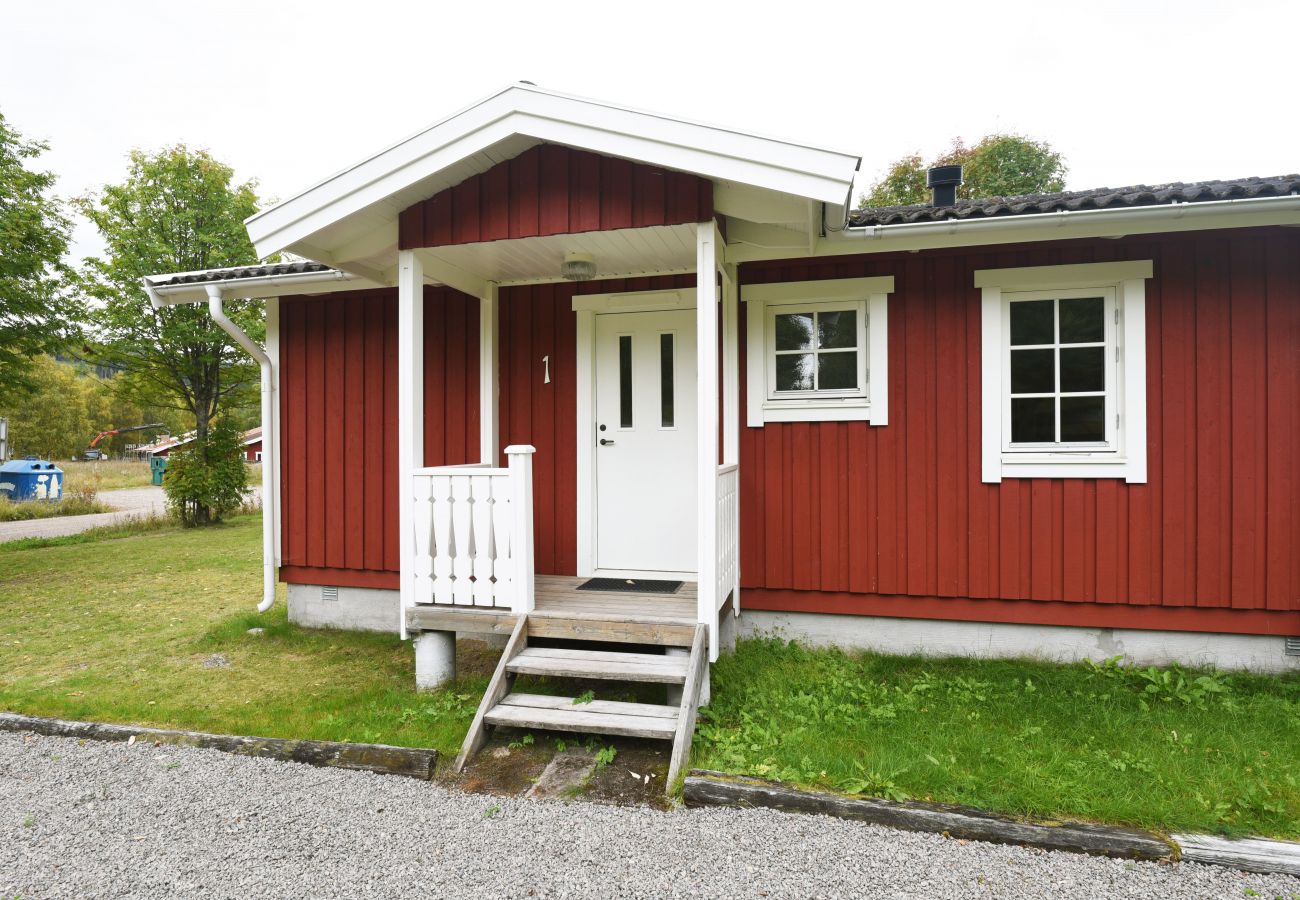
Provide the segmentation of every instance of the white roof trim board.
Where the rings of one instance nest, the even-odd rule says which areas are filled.
[[[370,208],[417,183],[499,143],[519,135],[792,195],[825,203],[847,206],[853,178],[861,159],[857,156],[697,123],[548,91],[526,84],[515,84],[362,162],[246,220],[248,231],[260,258],[290,248],[324,228]]]

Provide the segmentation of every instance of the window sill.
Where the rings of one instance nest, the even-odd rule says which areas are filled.
[[[1038,454],[1020,454],[1003,454],[1000,467],[1000,478],[1029,479],[1039,478],[1062,479],[1121,479],[1131,483],[1146,483],[1145,473],[1140,474],[1129,459],[1114,455],[1078,453]]]
[[[870,402],[864,399],[819,399],[817,400],[769,400],[764,402],[761,407],[763,422],[859,421],[872,421]]]

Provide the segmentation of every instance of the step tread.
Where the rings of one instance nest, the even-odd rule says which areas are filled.
[[[540,695],[512,695],[508,696],[484,715],[484,721],[490,724],[509,727],[598,733],[622,736],[672,740],[675,736],[677,725],[676,709],[670,718],[651,705],[619,703],[612,701],[593,701],[589,704],[573,705],[572,698],[548,698],[545,705],[538,705],[537,699]],[[623,708],[645,706],[652,710],[646,714],[633,714]],[[566,707],[556,705],[556,701],[569,704]]]
[[[626,653],[572,649],[526,647],[507,663],[507,670],[516,673],[560,677],[588,678],[672,684],[683,684],[686,680],[689,657],[638,653]]]
[[[515,706],[522,707],[587,711],[620,715],[636,715],[675,720],[679,714],[679,707],[666,705],[632,702],[600,700],[596,699],[584,704],[575,704],[571,697],[525,693],[511,693],[502,699],[499,705]]]

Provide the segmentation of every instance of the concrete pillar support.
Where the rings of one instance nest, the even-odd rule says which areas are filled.
[[[454,680],[456,673],[456,633],[449,631],[424,631],[415,636],[413,641],[415,653],[416,685],[417,690],[422,691],[434,690]]]

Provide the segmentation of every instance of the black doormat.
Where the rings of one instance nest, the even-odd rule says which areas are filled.
[[[593,591],[668,594],[676,593],[682,586],[682,581],[598,577],[587,580],[576,588],[580,591]]]

